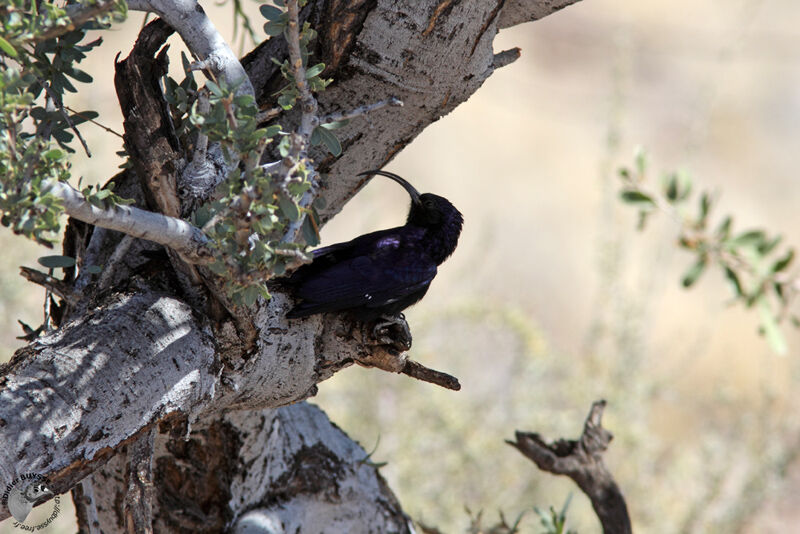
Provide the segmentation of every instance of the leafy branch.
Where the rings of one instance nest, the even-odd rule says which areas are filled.
[[[633,166],[620,168],[619,175],[622,182],[621,200],[638,209],[638,228],[643,230],[650,216],[657,212],[665,213],[674,221],[678,231],[678,246],[695,255],[695,260],[682,277],[682,285],[687,288],[693,286],[709,267],[719,268],[731,288],[734,302],[758,311],[760,322],[760,333],[766,337],[772,349],[781,354],[788,350],[779,325],[788,320],[796,327],[800,326],[800,319],[791,310],[800,289],[800,274],[788,272],[796,254],[795,248],[781,246],[782,236],[772,235],[765,229],[734,230],[733,218],[730,214],[720,218],[716,224],[712,223],[712,210],[716,202],[715,196],[706,190],[693,196],[692,180],[685,174],[672,172],[663,176],[660,190],[648,189],[647,158],[644,152],[638,151]]]

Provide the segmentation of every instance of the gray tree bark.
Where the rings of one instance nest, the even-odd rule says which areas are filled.
[[[72,306],[59,329],[22,348],[0,372],[0,481],[10,481],[23,473],[45,474],[56,494],[72,489],[82,532],[135,531],[140,517],[152,517],[154,532],[169,532],[409,532],[414,529],[387,485],[362,450],[314,407],[301,401],[315,395],[317,384],[352,363],[375,363],[390,353],[343,316],[329,315],[287,321],[290,298],[276,290],[271,300],[230,315],[214,306],[212,296],[198,288],[195,271],[172,269],[158,246],[137,239],[114,269],[112,288],[98,292],[85,279],[69,280],[79,304]],[[495,54],[491,45],[499,28],[538,19],[576,0],[376,1],[312,0],[301,14],[319,31],[315,55],[327,64],[326,76],[336,80],[318,99],[322,113],[344,111],[385,98],[399,97],[406,105],[371,113],[369,126],[358,118],[337,133],[345,150],[340,158],[318,153],[318,168],[326,177],[321,191],[328,207],[321,213],[323,222],[336,215],[364,184],[357,172],[382,167],[429,125],[469,98],[496,69],[516,58],[516,51]],[[281,39],[265,41],[242,61],[262,107],[269,108],[281,78],[270,58],[287,55]],[[88,264],[106,264],[120,240],[119,234],[74,223],[64,245]],[[139,198],[139,204],[153,210],[152,184],[138,184],[130,171],[123,176],[121,195]],[[169,142],[163,152],[138,155],[151,163],[169,157]],[[150,133],[152,152],[169,134]],[[142,461],[142,451],[152,450],[150,469]],[[140,497],[125,499],[136,486]]]

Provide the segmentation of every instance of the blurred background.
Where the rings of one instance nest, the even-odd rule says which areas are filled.
[[[420,189],[449,197],[467,220],[458,250],[442,267],[426,298],[406,313],[414,335],[413,358],[459,377],[463,390],[452,392],[380,371],[350,367],[322,385],[315,401],[384,466],[381,470],[411,516],[446,532],[463,532],[481,510],[484,527],[498,520],[500,510],[511,523],[522,513],[522,532],[540,531],[534,508],[561,507],[572,492],[568,525],[582,533],[600,531],[588,501],[571,482],[542,472],[505,443],[517,429],[540,432],[549,439],[578,437],[592,400],[608,399],[604,425],[616,435],[605,458],[627,498],[636,532],[734,532],[755,533],[800,532],[800,418],[797,414],[800,335],[787,327],[788,354],[776,355],[758,333],[758,314],[733,305],[722,273],[709,270],[689,292],[680,286],[681,275],[695,259],[677,248],[675,222],[656,213],[645,231],[636,231],[636,210],[619,202],[618,166],[631,165],[636,146],[647,148],[654,188],[662,171],[684,170],[697,188],[720,194],[711,221],[733,213],[735,228],[763,227],[800,247],[797,170],[800,159],[800,3],[790,0],[585,0],[545,19],[500,32],[494,49],[522,47],[522,59],[496,72],[469,101],[431,126],[388,166]],[[18,265],[35,266],[44,249],[6,233],[0,235],[0,329],[3,359],[21,345],[18,318],[34,326],[40,324],[43,292],[18,277]],[[408,198],[394,183],[375,179],[323,231],[323,245],[403,222]],[[128,54],[143,17],[134,12],[82,66],[96,82],[68,103],[79,110],[99,106],[100,121],[121,132],[121,120],[111,77],[115,53]],[[121,139],[89,124],[81,129],[96,156],[76,162],[73,174],[89,182],[104,181],[116,172]],[[213,20],[232,37],[232,8],[204,4]],[[62,499],[61,529],[74,531],[71,507]],[[245,4],[259,33],[258,3]],[[0,532],[14,531],[7,521]]]

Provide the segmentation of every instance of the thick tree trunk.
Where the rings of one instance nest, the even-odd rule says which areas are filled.
[[[65,325],[21,350],[3,370],[0,385],[0,479],[7,482],[24,473],[44,474],[57,494],[73,488],[82,530],[89,532],[131,530],[147,513],[137,515],[134,506],[151,506],[155,531],[215,532],[227,528],[246,532],[410,532],[409,521],[366,454],[316,408],[300,401],[316,394],[316,384],[348,365],[394,357],[386,346],[378,346],[348,318],[330,315],[290,321],[284,318],[291,301],[278,290],[254,311],[239,311],[236,317],[212,311],[196,283],[197,272],[154,258],[159,248],[137,241],[115,272],[113,289],[92,294],[84,279],[76,281],[82,299]],[[386,1],[341,2],[342,0],[311,1],[302,14],[320,31],[315,55],[325,60],[334,83],[319,97],[322,114],[346,110],[392,96],[402,99],[406,106],[374,112],[369,126],[358,118],[337,132],[345,151],[340,158],[318,154],[318,168],[325,173],[323,221],[332,218],[365,182],[355,174],[365,169],[381,167],[429,125],[467,99],[495,69],[516,58],[516,50],[495,55],[491,45],[498,28],[535,20],[576,0]],[[269,58],[286,56],[280,38],[263,43],[243,60],[261,105],[268,108],[280,75]],[[120,240],[112,231],[97,231],[82,254],[96,265],[107,262]],[[176,146],[165,130],[163,139],[148,138],[160,154],[137,154],[138,161],[161,158]],[[149,209],[167,210],[171,199],[153,198],[153,183],[143,182]],[[142,467],[142,451],[153,450],[152,471]],[[131,487],[139,487],[138,497],[126,499]]]

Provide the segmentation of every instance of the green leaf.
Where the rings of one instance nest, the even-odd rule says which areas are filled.
[[[0,49],[7,55],[14,58],[17,57],[17,52],[15,48],[5,39],[0,35]]]
[[[295,202],[284,195],[280,194],[278,197],[278,203],[281,210],[285,217],[292,221],[297,221],[300,216],[300,212],[298,207]]]
[[[286,25],[283,21],[270,21],[265,23],[263,28],[266,34],[273,37],[281,35],[285,29]]]
[[[258,297],[262,295],[262,288],[257,285],[252,285],[245,288],[242,292],[242,301],[245,306],[250,307],[254,305]]]
[[[670,203],[674,203],[678,198],[678,182],[677,175],[673,173],[666,181],[665,190],[665,197]]]
[[[316,127],[312,133],[312,144],[314,144],[315,133],[318,141],[326,145],[331,154],[337,157],[342,154],[342,148],[337,136],[326,129],[321,127]]]
[[[223,97],[223,92],[219,85],[214,82],[210,80],[206,81],[206,86],[215,96],[219,97]]]
[[[323,210],[327,206],[327,202],[325,198],[322,196],[317,196],[314,200],[312,204],[315,209],[318,210]]]
[[[750,231],[744,232],[735,237],[728,243],[730,247],[734,248],[745,247],[752,247],[760,245],[765,239],[765,235],[763,231],[759,230],[752,230]]]
[[[268,20],[274,20],[278,19],[283,15],[284,11],[277,7],[265,4],[260,6],[260,12],[262,16]]]
[[[725,240],[729,236],[732,223],[732,218],[728,215],[719,226],[716,231],[716,233],[720,239]]]
[[[328,130],[333,130],[341,128],[345,126],[350,122],[349,119],[344,119],[344,120],[321,124],[320,126]]]
[[[315,216],[311,213],[308,213],[305,218],[302,225],[302,230],[303,238],[308,246],[314,246],[318,245],[320,241],[320,237],[318,232],[317,227],[312,219]]]
[[[79,69],[73,68],[70,72],[66,73],[71,77],[76,80],[83,83],[90,83],[94,80],[89,74]]]
[[[784,337],[780,329],[775,316],[772,312],[766,299],[761,299],[758,304],[758,309],[761,320],[761,325],[763,333],[773,351],[780,355],[786,354],[788,348]]]
[[[711,197],[707,192],[703,192],[700,198],[700,214],[699,219],[704,226],[710,210],[711,204]]]
[[[306,79],[310,79],[322,73],[325,68],[325,63],[319,63],[311,67],[306,70]]]
[[[729,282],[731,286],[735,296],[738,298],[744,295],[743,291],[738,275],[729,266],[725,266],[724,269],[726,278]]]
[[[100,266],[96,265],[90,265],[88,266],[83,268],[83,271],[92,274],[97,274],[101,273],[103,269]]]
[[[682,282],[683,287],[687,288],[692,286],[699,278],[702,274],[707,264],[707,257],[701,257],[694,265],[687,270],[683,277]]]
[[[64,155],[64,154],[61,150],[57,149],[51,149],[43,154],[44,158],[50,161],[61,159]]]
[[[794,249],[790,249],[785,256],[776,261],[773,265],[771,269],[772,272],[775,273],[785,270],[789,266],[793,260],[795,253]]]
[[[191,62],[187,56],[186,55],[184,51],[181,51],[181,60],[183,68],[185,73],[190,73],[191,71]]]
[[[620,195],[622,200],[627,203],[640,205],[640,207],[649,206],[651,207],[655,205],[654,199],[648,195],[640,191],[636,190],[623,190]]]
[[[73,267],[76,263],[75,258],[67,256],[57,255],[53,255],[49,256],[44,256],[37,259],[38,264],[50,269],[61,268],[66,268]]]
[[[757,250],[760,255],[765,256],[769,254],[779,244],[783,237],[779,236],[770,241],[766,240],[766,235],[765,240],[758,244]]]
[[[647,166],[647,156],[645,150],[641,146],[636,148],[635,153],[635,163],[638,175],[641,177],[645,174]]]
[[[273,138],[278,135],[281,131],[282,127],[278,124],[273,124],[265,128],[265,136],[269,138]]]

